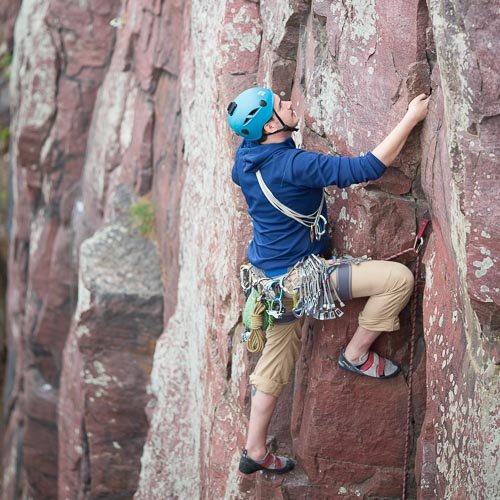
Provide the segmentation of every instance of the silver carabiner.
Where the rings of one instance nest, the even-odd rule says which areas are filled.
[[[422,247],[424,242],[423,237],[417,237],[415,240],[413,247],[418,254]]]
[[[315,237],[318,242],[325,233],[326,232],[327,220],[324,216],[320,214],[314,224]]]

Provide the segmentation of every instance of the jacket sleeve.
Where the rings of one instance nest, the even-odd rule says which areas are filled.
[[[369,151],[365,156],[353,157],[331,156],[317,153],[298,150],[291,160],[287,172],[290,183],[312,188],[319,188],[331,185],[335,185],[341,188],[347,187],[351,185],[377,179],[384,173],[387,167]]]

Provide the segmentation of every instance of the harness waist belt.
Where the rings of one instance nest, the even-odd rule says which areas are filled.
[[[296,315],[291,311],[289,312],[283,313],[281,317],[279,318],[274,319],[274,323],[277,324],[284,324],[292,322],[298,319]]]

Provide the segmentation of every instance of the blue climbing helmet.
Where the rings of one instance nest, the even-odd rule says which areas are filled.
[[[236,134],[250,141],[257,141],[262,138],[264,125],[270,120],[273,114],[273,93],[271,89],[260,87],[254,87],[246,90],[239,94],[229,105],[227,109],[229,126]]]

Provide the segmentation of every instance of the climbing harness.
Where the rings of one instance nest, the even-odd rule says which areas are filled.
[[[322,212],[325,201],[325,190],[323,190],[322,198],[318,209],[314,212],[308,215],[301,214],[281,203],[273,194],[264,181],[260,170],[256,172],[257,179],[260,187],[267,199],[277,210],[301,224],[311,229],[311,243],[315,238],[318,242],[326,231],[327,221]]]
[[[418,282],[420,258],[419,254],[424,242],[423,235],[430,221],[429,212],[425,212],[418,232],[415,239],[413,247],[402,251],[382,260],[392,260],[405,254],[411,253],[415,255],[416,259],[414,277],[415,275],[413,293],[412,295],[413,299],[411,315],[411,324],[410,351],[409,362],[408,383],[407,414],[405,436],[404,465],[402,492],[402,500],[406,499],[408,469],[409,441],[410,437],[411,419],[412,390],[413,376],[413,370],[416,330],[416,315]]]
[[[296,264],[290,273],[291,276],[295,268],[299,278],[298,283],[294,288],[293,292],[297,293],[297,300],[292,312],[298,317],[305,315],[321,320],[328,320],[343,316],[343,311],[341,310],[345,305],[339,296],[337,289],[332,285],[330,277],[337,267],[343,264],[357,264],[369,258],[365,256],[356,258],[348,256],[327,260],[322,259],[315,255],[310,255]]]
[[[240,267],[240,282],[247,299],[243,314],[243,321],[246,328],[241,337],[241,341],[247,343],[247,349],[251,352],[259,352],[263,350],[266,341],[265,332],[267,325],[283,323],[288,323],[305,315],[321,320],[334,319],[344,314],[341,309],[345,306],[336,288],[332,285],[330,277],[337,267],[343,264],[357,264],[369,258],[365,256],[356,258],[348,256],[326,260],[312,254],[302,259],[297,263],[285,274],[272,278],[267,277],[263,270],[249,264]],[[287,310],[284,304],[285,298],[292,302],[291,310]]]

